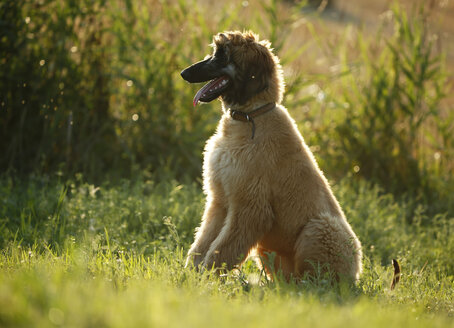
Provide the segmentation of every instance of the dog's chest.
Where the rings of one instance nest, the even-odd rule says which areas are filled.
[[[233,147],[228,144],[218,143],[205,152],[205,165],[204,172],[205,178],[213,179],[223,188],[225,192],[230,193],[241,188],[244,188],[245,183],[251,180],[260,168],[256,167],[257,158],[257,154],[254,148],[247,145],[240,147]]]

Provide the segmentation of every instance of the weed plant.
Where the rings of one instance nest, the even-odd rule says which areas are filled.
[[[341,154],[349,154],[347,162],[344,155],[338,156],[339,162],[359,168],[362,176],[379,182],[389,189],[410,192],[419,188],[430,188],[435,177],[440,179],[440,173],[454,169],[448,159],[452,157],[452,147],[446,143],[453,131],[439,127],[446,125],[446,121],[452,121],[452,113],[440,112],[440,102],[446,94],[446,78],[441,57],[434,54],[435,36],[430,34],[427,24],[427,13],[422,6],[413,16],[410,22],[405,12],[395,7],[387,15],[383,29],[394,29],[392,36],[384,38],[381,32],[373,42],[359,37],[358,44],[364,64],[360,69],[362,74],[353,74],[343,77],[345,89],[340,100],[345,107],[346,114],[336,128]],[[344,60],[343,64],[346,68],[350,64]],[[441,152],[446,152],[446,156],[441,157]]]

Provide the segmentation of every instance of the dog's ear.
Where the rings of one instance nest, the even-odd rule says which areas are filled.
[[[246,83],[244,93],[247,98],[251,97],[263,91],[267,88],[272,75],[272,69],[274,66],[272,59],[267,53],[263,52],[259,52],[254,61],[250,62],[245,69],[245,74],[244,78]]]
[[[212,45],[217,47],[229,44],[230,42],[230,40],[228,36],[224,33],[219,33],[213,37],[213,41]]]
[[[211,45],[214,49],[215,53],[219,51],[221,51],[223,55],[227,60],[228,61],[230,57],[230,49],[231,41],[228,36],[224,33],[219,33],[213,37],[213,42]]]
[[[221,42],[225,43],[229,41],[228,37],[223,33],[219,33],[219,37],[221,41]]]
[[[268,87],[268,80],[267,73],[260,69],[259,65],[251,65],[247,72],[244,93],[244,99],[248,99],[264,90]]]

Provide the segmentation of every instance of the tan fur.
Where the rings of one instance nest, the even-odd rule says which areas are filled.
[[[265,71],[269,71],[267,89],[253,96],[244,105],[229,104],[222,96],[223,114],[215,134],[208,140],[205,148],[203,172],[204,188],[207,198],[201,225],[196,232],[195,240],[189,251],[188,262],[193,258],[195,266],[201,264],[206,267],[226,265],[227,270],[239,265],[251,254],[256,253],[267,263],[269,253],[275,253],[275,263],[267,266],[268,270],[281,270],[286,277],[300,277],[306,272],[312,273],[316,264],[326,265],[338,275],[356,280],[361,272],[361,244],[348,223],[323,174],[286,109],[280,104],[284,88],[282,72],[278,58],[273,54],[268,41],[259,41],[257,36],[249,32],[225,32],[214,37],[214,47],[227,46],[231,60],[239,71],[252,63],[261,65]],[[256,127],[255,137],[251,140],[251,126],[247,123],[233,120],[228,113],[229,107],[247,112],[270,102],[277,102],[276,108],[254,119]]]

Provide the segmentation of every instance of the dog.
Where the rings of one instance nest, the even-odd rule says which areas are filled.
[[[186,266],[192,262],[195,267],[232,269],[241,265],[249,255],[255,255],[259,266],[271,274],[279,271],[288,279],[301,278],[306,274],[316,274],[320,267],[334,272],[337,278],[344,277],[355,281],[360,277],[362,253],[360,242],[350,226],[327,181],[285,107],[281,105],[284,89],[283,72],[277,56],[273,54],[270,41],[262,40],[252,32],[229,31],[215,35],[212,42],[213,54],[183,70],[181,74],[182,78],[191,83],[209,82],[196,93],[193,104],[221,99],[223,114],[215,133],[206,143],[203,168],[203,186],[206,197],[206,204],[200,227],[196,229],[195,240],[189,250]]]

